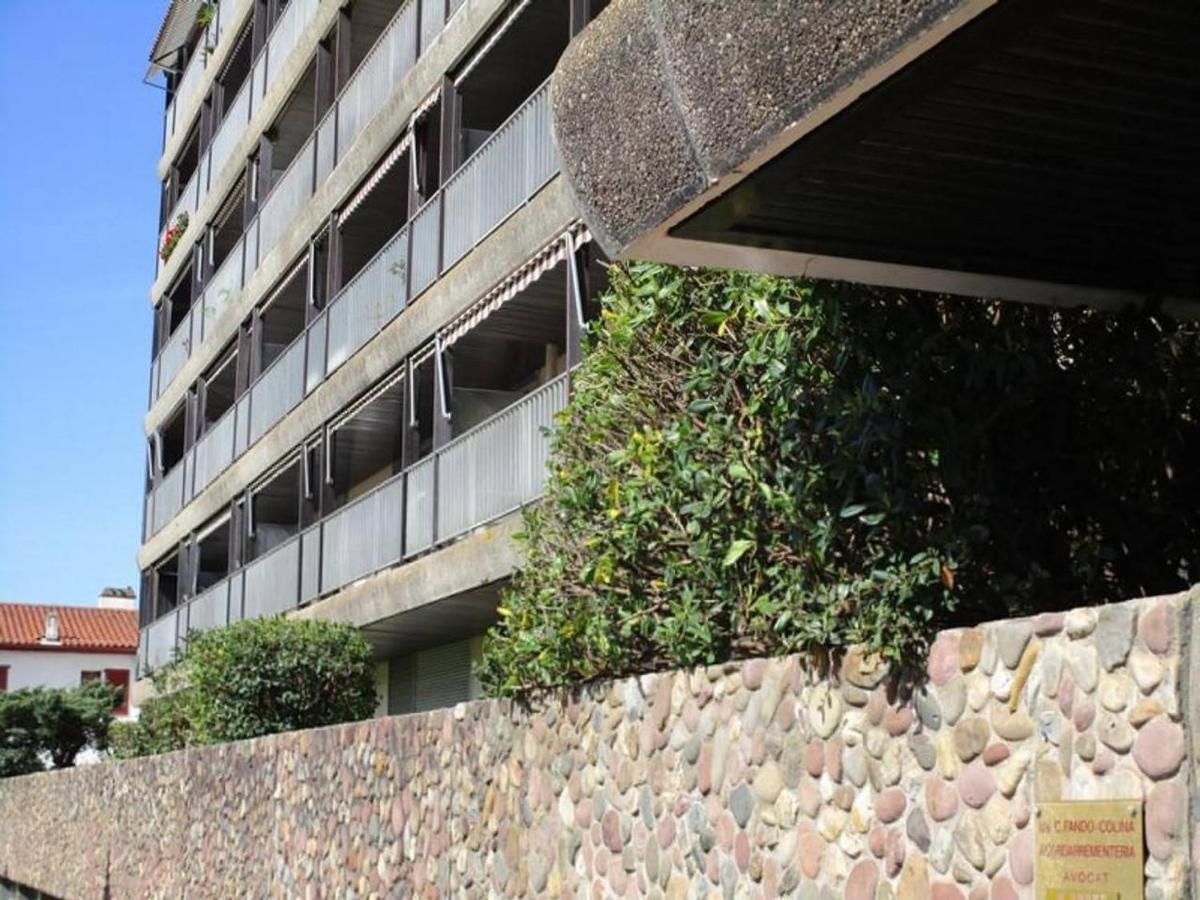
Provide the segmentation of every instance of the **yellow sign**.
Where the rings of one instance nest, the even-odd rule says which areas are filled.
[[[1120,801],[1070,801],[1040,803],[1036,810],[1036,843],[1035,892],[1038,900],[1144,900],[1143,820],[1141,800]]]

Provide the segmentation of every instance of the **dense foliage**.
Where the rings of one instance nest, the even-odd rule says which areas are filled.
[[[1114,314],[931,296],[745,274],[639,265],[610,271],[612,284],[555,436],[546,500],[525,515],[526,563],[516,575],[486,645],[481,675],[491,692],[503,694],[635,671],[712,662],[734,656],[863,643],[895,660],[915,660],[936,626],[1179,589],[1200,578],[1200,330],[1145,312]]]
[[[376,698],[370,648],[358,630],[348,625],[324,621],[279,618],[248,620],[190,637],[181,656],[153,674],[156,696],[143,704],[138,724],[117,729],[112,738],[114,755],[122,758],[334,724],[366,718],[374,712]]]
[[[76,688],[29,688],[0,694],[0,777],[43,771],[48,765],[57,768],[73,766],[77,755],[86,748],[101,750],[106,747],[113,711],[119,699],[114,689],[100,682],[90,682]]]

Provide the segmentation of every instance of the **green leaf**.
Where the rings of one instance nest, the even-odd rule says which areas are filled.
[[[755,546],[755,541],[744,539],[740,539],[734,541],[730,544],[722,562],[722,566],[727,568],[737,563],[739,559]]]

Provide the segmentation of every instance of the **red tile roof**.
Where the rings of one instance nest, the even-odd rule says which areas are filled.
[[[0,603],[0,649],[72,650],[78,652],[94,652],[135,653],[138,645],[137,613],[130,610],[81,607]],[[58,616],[60,643],[46,644],[40,641],[45,632],[47,614],[53,612]]]

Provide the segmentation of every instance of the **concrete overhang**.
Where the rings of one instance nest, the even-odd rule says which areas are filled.
[[[512,538],[521,527],[521,514],[514,513],[416,560],[378,572],[290,614],[299,618],[316,618],[341,622],[358,627],[380,658],[480,634],[495,621],[500,588],[520,562],[520,550]]]
[[[1113,305],[1151,300],[1188,315],[1200,311],[1200,60],[1200,8],[1191,0],[1104,0],[851,0],[847,2],[714,0],[705,4],[660,0],[617,0],[569,46],[552,79],[555,134],[564,175],[588,228],[613,257],[713,265],[1025,301]]]

